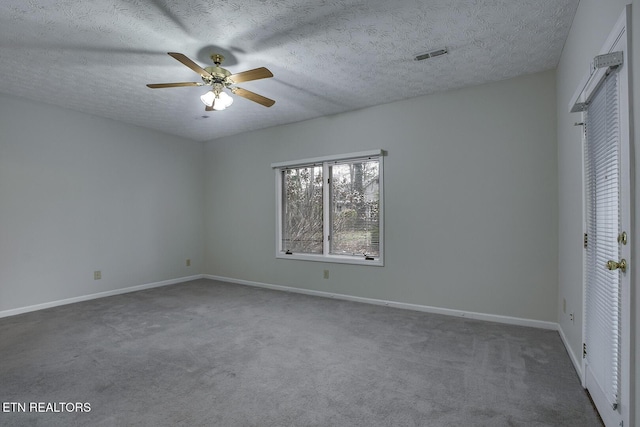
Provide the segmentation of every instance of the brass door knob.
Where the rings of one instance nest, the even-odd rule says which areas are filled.
[[[623,272],[626,272],[627,263],[625,259],[622,259],[620,262],[616,262],[612,260],[608,261],[606,265],[608,270],[614,270],[619,269]]]

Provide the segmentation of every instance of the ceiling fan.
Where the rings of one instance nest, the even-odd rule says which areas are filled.
[[[275,101],[250,91],[232,85],[243,82],[273,77],[273,75],[267,68],[262,67],[238,73],[232,74],[227,70],[219,66],[225,58],[220,54],[212,54],[211,58],[216,66],[202,68],[186,56],[180,53],[168,52],[168,54],[200,75],[203,82],[189,82],[146,84],[151,89],[175,87],[200,86],[211,86],[213,89],[201,96],[201,100],[205,105],[205,111],[223,110],[228,107],[233,103],[233,98],[223,91],[226,87],[232,93],[250,100],[267,107],[273,106]]]

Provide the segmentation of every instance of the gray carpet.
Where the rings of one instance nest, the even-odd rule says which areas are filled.
[[[0,319],[0,401],[26,403],[27,412],[0,412],[0,425],[69,426],[497,426],[601,426],[557,333],[554,332],[268,290],[203,280],[69,305]],[[66,412],[64,405],[45,407],[56,402],[89,403],[91,412]],[[44,404],[36,409],[62,412],[29,412],[31,402]]]

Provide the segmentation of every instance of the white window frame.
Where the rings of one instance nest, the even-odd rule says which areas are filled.
[[[271,165],[275,172],[276,202],[276,258],[284,259],[352,264],[372,266],[384,266],[384,225],[383,166],[384,150],[378,149],[367,151],[303,159],[299,160],[273,163]],[[379,159],[379,256],[366,258],[355,256],[330,254],[329,232],[330,228],[330,185],[328,181],[330,163],[369,158],[375,158]],[[282,208],[283,204],[282,183],[282,171],[287,168],[298,166],[312,165],[313,164],[323,164],[323,254],[284,253],[282,243]]]

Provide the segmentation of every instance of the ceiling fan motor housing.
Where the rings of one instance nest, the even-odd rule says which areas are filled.
[[[203,69],[213,76],[213,79],[206,77],[202,77],[203,81],[208,85],[211,85],[215,83],[220,83],[224,84],[226,78],[232,74],[227,70],[218,66],[212,67],[206,67]]]

